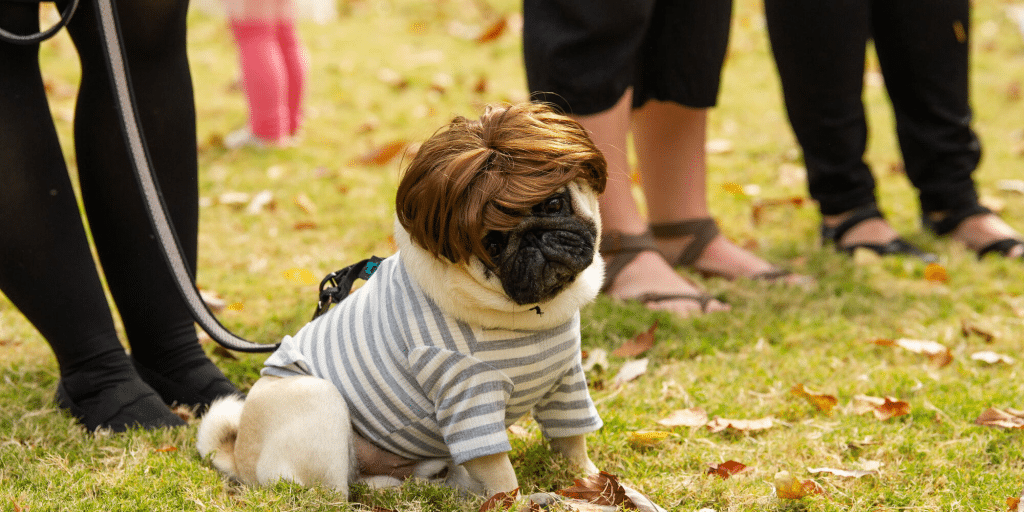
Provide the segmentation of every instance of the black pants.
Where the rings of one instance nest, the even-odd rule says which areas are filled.
[[[865,51],[868,40],[873,39],[895,116],[896,130],[908,178],[917,189],[923,213],[969,208],[979,201],[971,176],[980,158],[980,144],[970,126],[972,117],[968,96],[969,0],[765,0],[769,36],[782,84],[787,112],[798,142],[803,150],[811,196],[819,202],[822,214],[837,214],[875,202],[875,181],[863,159],[868,135],[862,99]]]
[[[729,34],[732,0],[524,0],[523,38],[525,65],[529,88],[536,98],[554,103],[569,113],[580,115],[594,114],[610,109],[629,88],[633,88],[633,107],[639,107],[649,100],[669,101],[693,108],[708,108],[716,103]]]
[[[39,45],[21,46],[0,42],[0,289],[51,344],[64,375],[97,365],[124,366],[127,362],[90,249],[82,219],[48,105],[38,59]],[[142,363],[163,369],[173,362],[206,357],[196,340],[195,326],[164,265],[135,184],[120,128],[99,38],[94,1],[83,0],[68,27],[81,61],[82,75],[74,122],[75,163],[89,225],[109,288],[121,316],[134,357]],[[142,126],[159,181],[190,266],[195,267],[198,223],[197,159],[193,92],[186,51],[186,1],[129,1],[116,2]],[[0,22],[7,31],[26,35],[39,29],[39,3],[0,1]]]

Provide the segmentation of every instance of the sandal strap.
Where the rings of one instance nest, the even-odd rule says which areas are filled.
[[[694,236],[673,264],[673,266],[691,266],[696,262],[707,247],[720,232],[716,220],[709,218],[692,219],[675,222],[657,223],[650,226],[651,232],[655,238],[674,238],[684,236]]]
[[[715,297],[705,294],[686,294],[682,293],[678,294],[646,293],[628,300],[634,300],[644,304],[654,303],[671,300],[688,300],[696,302],[700,305],[701,313],[707,313],[707,308],[711,301],[715,300]]]
[[[969,217],[981,214],[988,214],[993,213],[990,209],[980,204],[975,204],[953,210],[945,211],[941,218],[933,220],[931,214],[940,212],[930,212],[922,214],[922,224],[931,231],[937,235],[945,235],[955,230],[963,221]]]
[[[1024,241],[1013,238],[1004,238],[991,243],[982,248],[977,251],[977,255],[978,259],[982,259],[987,254],[991,252],[997,253],[1005,257],[1009,255],[1010,250],[1019,245],[1024,244]]]
[[[599,251],[603,255],[612,257],[606,266],[605,279],[600,292],[606,292],[611,286],[620,272],[642,252],[651,251],[657,251],[657,246],[650,231],[635,235],[618,232],[607,232],[603,234]]]
[[[835,227],[829,227],[822,224],[821,229],[821,236],[823,240],[829,240],[838,246],[843,236],[851,229],[865,220],[876,218],[884,218],[884,216],[879,210],[875,203],[870,204],[856,209],[851,212],[849,217]]]

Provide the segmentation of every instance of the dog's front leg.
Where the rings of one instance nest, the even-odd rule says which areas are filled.
[[[549,443],[552,450],[560,454],[568,459],[588,475],[599,473],[599,470],[589,457],[587,450],[586,440],[584,435],[573,436],[560,438],[553,438],[549,439]]]
[[[491,496],[498,493],[511,491],[519,487],[516,475],[507,453],[500,453],[472,459],[462,464],[470,478],[474,480],[476,485],[469,483],[461,483],[460,487],[477,490],[482,486],[483,496]]]

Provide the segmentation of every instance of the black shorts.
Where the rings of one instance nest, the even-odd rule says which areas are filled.
[[[557,104],[568,113],[582,115],[594,114],[611,108],[628,88],[633,87],[633,106],[638,107],[650,100],[670,101],[693,108],[708,108],[716,103],[729,34],[732,0],[524,0],[524,54],[528,85],[535,99]]]

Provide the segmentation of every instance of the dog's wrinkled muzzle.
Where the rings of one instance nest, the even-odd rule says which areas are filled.
[[[501,254],[496,272],[508,297],[520,305],[539,303],[552,298],[573,282],[580,273],[591,265],[594,257],[597,226],[592,220],[573,217],[536,217],[527,219],[508,234],[507,244]]]

